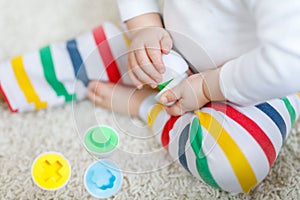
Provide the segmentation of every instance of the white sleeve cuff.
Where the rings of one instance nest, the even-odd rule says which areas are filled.
[[[148,13],[159,13],[159,6],[157,0],[118,0],[118,5],[120,13],[121,19],[123,22],[135,17],[141,15]]]

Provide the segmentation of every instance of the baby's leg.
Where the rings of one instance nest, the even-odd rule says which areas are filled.
[[[5,99],[11,111],[16,112],[41,109],[47,107],[60,105],[73,100],[85,99],[86,87],[90,80],[99,80],[113,82],[120,82],[124,84],[130,84],[128,76],[123,76],[127,70],[127,58],[126,54],[128,46],[128,40],[121,30],[111,23],[105,23],[102,25],[87,33],[69,41],[51,44],[37,51],[29,53],[13,58],[6,62],[0,63],[0,88]]]
[[[140,108],[140,115],[146,121],[158,140],[166,149],[170,154],[174,160],[178,160],[181,165],[194,176],[202,180],[212,186],[223,190],[235,193],[243,192],[247,193],[265,178],[270,170],[288,134],[300,113],[300,94],[273,100],[254,106],[244,107],[240,107],[227,103],[216,103],[210,104],[193,113],[187,113],[180,117],[174,117],[170,116],[166,113],[161,105],[155,103],[152,96],[145,99]]]
[[[138,114],[147,123],[159,142],[170,154],[172,158],[180,163],[186,170],[199,179],[212,186],[233,193],[248,192],[265,178],[273,165],[287,136],[300,114],[300,94],[289,96],[285,98],[272,100],[255,106],[241,107],[229,103],[221,102],[211,103],[193,113],[187,113],[179,117],[173,117],[168,115],[161,104],[157,104],[154,98],[156,94],[151,90],[144,89],[139,90],[109,83],[103,83],[99,86],[104,89],[102,106],[110,109],[116,112],[120,112],[136,116]],[[119,106],[112,106],[115,104]]]

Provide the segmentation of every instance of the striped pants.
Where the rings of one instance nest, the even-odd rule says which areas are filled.
[[[141,118],[147,123],[162,146],[169,152],[173,159],[178,161],[189,173],[212,186],[227,191],[237,193],[242,192],[247,193],[267,176],[287,136],[298,117],[300,112],[300,95],[296,94],[287,97],[273,100],[253,106],[241,107],[225,102],[211,103],[200,109],[177,117],[169,116],[164,110],[162,105],[156,103],[153,96],[149,96],[141,103],[140,112]],[[129,42],[127,35],[117,26],[110,23],[105,23],[101,26],[96,28],[92,31],[67,42],[52,44],[37,51],[13,58],[6,62],[0,63],[0,89],[11,111],[16,112],[30,111],[60,105],[73,100],[79,100],[85,98],[86,86],[90,80],[99,79],[103,81],[118,82],[125,84],[130,84],[130,80],[126,74],[127,68],[127,53]]]

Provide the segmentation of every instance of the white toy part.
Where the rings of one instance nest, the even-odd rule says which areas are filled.
[[[165,66],[166,70],[165,70],[164,74],[162,74],[163,81],[159,84],[161,84],[173,79],[178,76],[186,72],[188,69],[189,68],[187,62],[183,59],[181,55],[180,55],[176,52],[172,50],[171,51],[168,55],[164,54],[162,56],[163,62]]]
[[[182,81],[188,76],[187,73],[188,67],[189,69],[187,62],[176,52],[172,50],[169,54],[163,54],[162,58],[166,69],[164,74],[162,74],[163,78],[163,80],[159,85],[158,83],[158,88],[162,90],[155,96],[155,100],[159,102],[160,102],[160,98],[163,93],[167,90],[172,88],[179,84]],[[171,102],[165,105],[170,106],[176,102]]]

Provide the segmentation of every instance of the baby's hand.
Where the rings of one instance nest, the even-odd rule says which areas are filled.
[[[128,61],[129,75],[134,85],[138,87],[139,89],[143,87],[143,84],[147,84],[154,88],[156,87],[158,83],[162,81],[162,73],[164,73],[165,69],[162,59],[162,53],[167,54],[169,53],[172,47],[172,42],[171,38],[169,34],[165,29],[158,27],[149,27],[134,31],[128,57]]]
[[[200,74],[195,74],[190,76],[179,84],[173,88],[168,90],[161,95],[160,101],[163,105],[167,105],[167,104],[175,101],[174,105],[169,106],[165,106],[166,111],[170,114],[170,115],[175,116],[181,115],[189,111],[193,111],[202,107],[210,101],[206,94],[205,95],[204,86],[204,80],[202,75]]]

